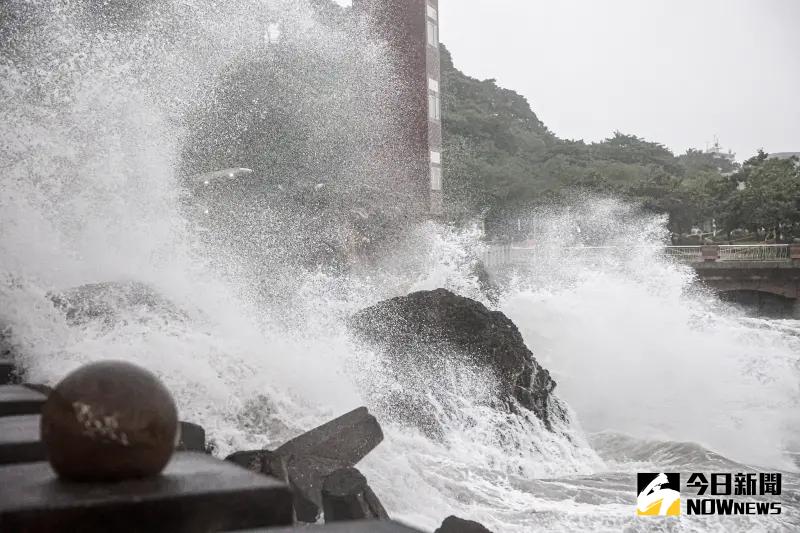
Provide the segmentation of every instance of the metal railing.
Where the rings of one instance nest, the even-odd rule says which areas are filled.
[[[666,256],[685,262],[698,262],[702,261],[702,246],[668,246],[663,248]]]
[[[782,261],[790,259],[790,245],[731,245],[729,246],[719,246],[719,257],[718,261]]]
[[[800,245],[758,245],[652,246],[614,247],[603,246],[591,247],[571,247],[566,253],[583,257],[594,255],[600,255],[615,251],[632,250],[660,250],[664,255],[685,263],[716,262],[742,262],[746,261],[757,262],[780,262],[800,258]],[[544,257],[565,254],[565,250],[547,246],[527,246],[523,247],[505,244],[489,246],[483,255],[483,260],[487,267],[530,263]]]

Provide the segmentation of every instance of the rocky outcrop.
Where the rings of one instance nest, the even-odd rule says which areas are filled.
[[[396,364],[436,367],[435,359],[449,353],[456,353],[465,357],[470,364],[490,371],[497,377],[500,397],[512,407],[515,399],[522,407],[530,410],[551,430],[549,400],[556,383],[548,371],[539,365],[525,344],[519,331],[512,321],[501,312],[491,310],[479,302],[453,293],[444,289],[423,291],[381,302],[359,312],[350,319],[350,328],[360,340],[377,348]]]
[[[439,529],[438,529],[433,533],[492,533],[491,531],[481,524],[477,522],[463,519],[453,516],[448,516],[443,522]]]

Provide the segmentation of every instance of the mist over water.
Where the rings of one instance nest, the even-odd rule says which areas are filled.
[[[765,466],[788,466],[783,451],[796,439],[798,426],[800,321],[751,318],[724,304],[696,284],[694,271],[663,256],[657,245],[666,241],[665,221],[639,214],[631,207],[610,199],[581,200],[560,214],[540,213],[537,218],[544,222],[543,248],[523,278],[515,281],[515,290],[508,292],[500,305],[518,325],[541,361],[555,374],[561,395],[580,413],[583,426],[592,431],[617,430],[644,438],[695,441],[735,459]],[[588,245],[610,249],[582,248]]]
[[[277,444],[348,409],[365,404],[375,411],[386,431],[386,441],[365,460],[362,468],[392,516],[432,530],[450,513],[483,521],[498,531],[619,527],[630,522],[632,490],[627,476],[646,465],[700,467],[706,448],[746,464],[789,469],[786,449],[797,449],[799,322],[747,318],[694,287],[690,270],[660,257],[650,245],[664,240],[665,222],[609,199],[582,199],[570,208],[538,212],[540,249],[529,268],[504,287],[496,304],[484,296],[473,268],[485,245],[477,228],[455,229],[431,222],[414,224],[398,218],[403,174],[385,140],[392,135],[392,119],[366,118],[385,95],[391,74],[380,47],[318,22],[305,2],[239,0],[212,7],[203,2],[121,3],[120,11],[98,12],[91,2],[66,1],[10,2],[1,7],[18,24],[2,28],[7,44],[0,57],[0,325],[32,382],[54,383],[82,363],[108,358],[129,360],[155,371],[174,393],[183,419],[202,423],[221,456],[237,450]],[[453,361],[439,386],[447,392],[433,414],[445,429],[441,441],[401,425],[375,399],[376,391],[398,385],[375,354],[352,342],[342,321],[353,313],[384,298],[442,286],[506,312],[517,324],[538,360],[556,376],[557,393],[573,412],[572,422],[546,432],[536,417],[503,414],[490,407],[494,392],[492,379]],[[253,196],[226,186],[204,190],[201,204],[192,190],[192,175],[242,164],[249,112],[224,107],[239,87],[248,94],[264,91],[252,109],[286,114],[286,129],[265,140],[265,154],[256,171],[265,191]],[[115,304],[114,319],[69,323],[47,296],[82,284],[106,282],[147,282],[166,303],[154,306]],[[356,198],[367,198],[372,210],[401,229],[369,259],[321,269],[312,261],[328,249],[352,249],[364,209]],[[276,23],[283,24],[287,57],[329,66],[307,94],[261,72],[242,85],[225,85],[253,59],[269,74],[270,65],[285,65],[273,43]],[[311,190],[331,191],[322,203],[293,202],[292,182]],[[679,446],[676,452],[651,443],[652,460],[632,452],[643,447],[634,437]],[[598,252],[575,254],[581,245],[619,246]],[[292,138],[300,150],[281,152],[282,138]],[[294,110],[281,109],[288,98]]]

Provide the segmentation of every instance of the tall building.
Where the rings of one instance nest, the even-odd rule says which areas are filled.
[[[397,107],[395,111],[399,119],[399,135],[407,148],[406,158],[412,175],[411,184],[421,203],[421,211],[434,216],[441,215],[443,211],[442,174],[442,137],[440,83],[439,24],[438,0],[353,0],[353,9],[358,13],[364,14],[378,37],[386,40],[397,75]]]

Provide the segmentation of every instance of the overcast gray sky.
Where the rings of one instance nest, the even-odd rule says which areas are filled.
[[[733,149],[741,161],[761,147],[770,152],[800,151],[800,0],[440,0],[441,40],[452,50],[456,66],[472,77],[497,79],[498,84],[525,95],[541,120],[560,137],[592,141],[610,136],[615,129],[663,143],[678,153],[690,147],[704,148],[717,134],[723,147]]]

